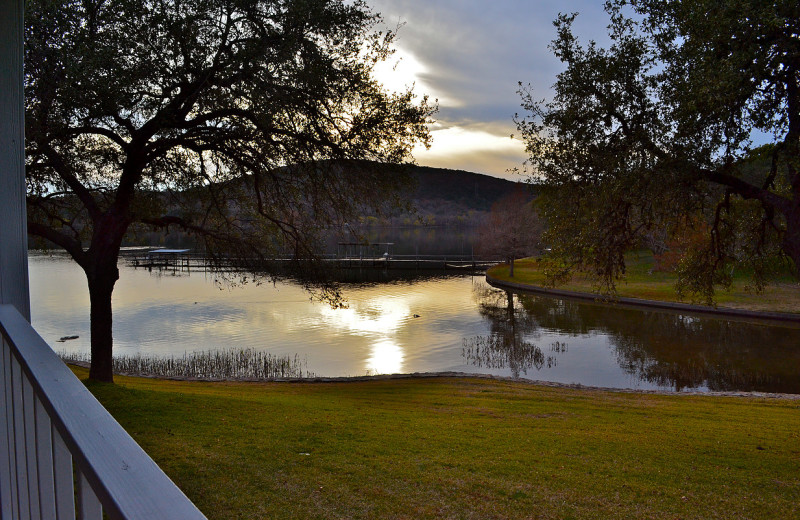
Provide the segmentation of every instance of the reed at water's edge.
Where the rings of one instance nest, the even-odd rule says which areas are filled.
[[[206,380],[256,380],[289,379],[315,377],[306,369],[307,363],[296,355],[279,356],[251,349],[228,349],[186,353],[181,357],[171,356],[167,357],[138,354],[117,356],[113,357],[113,369],[115,373],[131,375],[186,378]],[[66,362],[88,363],[90,358],[89,354],[60,352],[59,356]]]

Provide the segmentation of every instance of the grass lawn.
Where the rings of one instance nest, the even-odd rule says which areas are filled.
[[[210,519],[257,518],[476,518],[800,518],[800,400],[635,394],[543,387],[522,383],[473,379],[412,379],[338,383],[209,383],[169,381],[117,376],[115,385],[89,382],[87,386]],[[75,367],[78,377],[86,378],[87,370]]]
[[[718,290],[714,299],[719,306],[757,311],[800,313],[800,283],[789,275],[775,279],[765,289],[760,295],[746,289],[750,280],[743,274],[734,275],[734,282],[731,290]],[[680,299],[675,290],[676,275],[672,273],[653,271],[654,261],[651,253],[640,251],[626,255],[627,270],[625,279],[617,284],[618,296],[655,300],[691,303],[689,299]],[[547,281],[545,276],[539,269],[539,262],[534,258],[515,260],[515,277],[509,277],[509,266],[505,264],[491,268],[488,273],[498,279],[539,286],[545,286]],[[596,292],[592,280],[587,277],[577,274],[567,284],[557,286],[558,289],[586,292]]]

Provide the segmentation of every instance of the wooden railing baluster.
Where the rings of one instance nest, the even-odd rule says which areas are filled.
[[[18,518],[16,502],[17,491],[16,486],[16,479],[1,477],[12,474],[14,451],[15,447],[13,441],[13,408],[11,392],[11,365],[10,360],[11,356],[10,347],[4,339],[0,338],[2,346],[0,361],[3,365],[0,365],[0,398],[2,402],[2,414],[0,428],[0,478],[0,518]]]
[[[99,500],[93,491],[83,472],[78,471],[78,520],[102,520],[102,507]]]
[[[24,409],[22,391],[22,373],[21,366],[12,354],[11,359],[11,381],[10,388],[12,395],[12,424],[13,434],[12,441],[14,445],[14,464],[16,469],[12,468],[12,478],[15,471],[17,483],[16,497],[12,497],[12,501],[16,499],[19,518],[24,519],[31,517],[29,505],[29,499],[26,450],[24,426]]]
[[[55,500],[55,491],[52,434],[51,422],[41,401],[37,398],[35,402],[36,438],[36,457],[38,473],[39,503],[41,520],[56,519]]]
[[[56,520],[75,520],[75,494],[73,476],[73,465],[72,458],[68,448],[55,428],[51,426],[51,430],[53,442],[54,480],[55,492]]]
[[[27,378],[23,376],[22,381],[23,407],[23,414],[25,438],[25,452],[28,482],[28,505],[31,519],[37,519],[41,518],[41,514],[39,504],[39,482],[36,452],[37,446],[36,438],[35,411],[35,404],[33,390],[31,385]]]

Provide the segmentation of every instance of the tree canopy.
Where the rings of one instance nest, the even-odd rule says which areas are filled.
[[[520,88],[526,115],[516,119],[529,153],[528,167],[534,183],[541,184],[541,212],[550,225],[546,240],[559,260],[554,276],[576,267],[593,272],[606,289],[613,290],[615,281],[624,273],[624,252],[657,236],[684,236],[687,230],[703,230],[703,237],[682,251],[678,269],[680,289],[709,302],[716,286],[730,284],[731,269],[744,266],[753,272],[758,287],[777,255],[800,270],[800,5],[796,1],[678,0],[614,0],[607,2],[610,46],[603,48],[593,41],[582,45],[571,28],[576,14],[562,14],[555,22],[557,36],[550,48],[566,67],[557,79],[553,100],[537,100],[530,88]]]
[[[87,274],[91,304],[92,378],[111,380],[111,294],[118,275],[117,262],[123,238],[139,225],[161,230],[176,226],[194,235],[212,257],[223,253],[264,259],[286,250],[299,259],[313,256],[318,230],[346,222],[365,205],[378,209],[394,199],[404,177],[384,175],[359,159],[382,163],[407,162],[413,145],[430,141],[428,126],[435,108],[411,91],[389,94],[371,75],[374,64],[389,57],[395,33],[376,30],[381,18],[360,1],[328,0],[191,1],[109,0],[70,1],[32,0],[26,7],[25,75],[27,178],[30,233],[64,248]],[[341,175],[341,170],[356,168],[360,175]]]

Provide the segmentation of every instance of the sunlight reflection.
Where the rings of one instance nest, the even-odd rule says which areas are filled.
[[[403,349],[390,339],[386,339],[375,342],[371,346],[371,354],[366,363],[367,372],[371,374],[391,374],[403,372],[403,366],[405,355]]]
[[[385,299],[380,301],[370,300],[354,307],[334,309],[329,307],[323,307],[321,311],[324,317],[328,319],[334,327],[361,335],[379,334],[383,335],[395,333],[409,317],[410,311],[407,302],[390,299]]]
[[[407,301],[393,298],[383,298],[379,300],[372,299],[354,307],[341,309],[325,308],[321,312],[330,322],[332,326],[348,333],[370,338],[370,356],[366,361],[366,368],[369,373],[380,374],[402,372],[405,353],[397,339],[397,335],[412,315]]]

